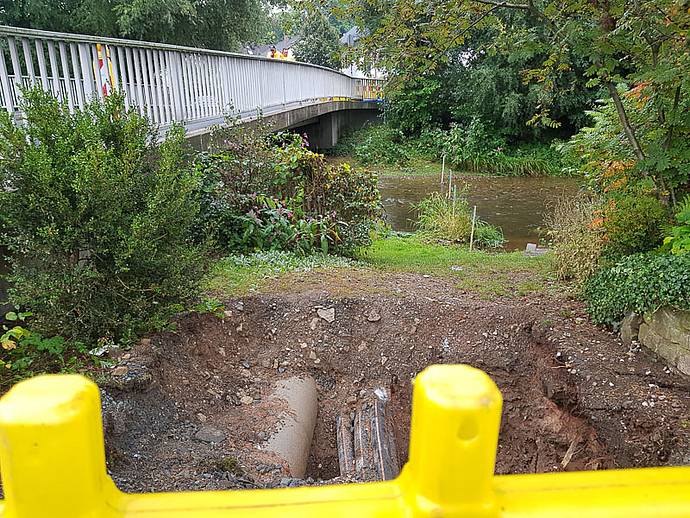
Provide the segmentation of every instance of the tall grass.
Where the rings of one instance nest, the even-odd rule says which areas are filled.
[[[459,162],[456,167],[462,170],[473,173],[482,174],[488,174],[502,176],[555,176],[560,174],[561,168],[560,163],[545,158],[525,156],[512,156],[501,154],[496,155],[478,156],[466,159]]]
[[[469,243],[472,230],[472,213],[464,195],[456,196],[449,198],[439,193],[433,193],[415,206],[418,212],[416,227],[420,236],[426,239],[450,241],[456,243]],[[477,220],[475,225],[474,242],[476,246],[488,248],[497,248],[502,246],[505,240],[501,229],[482,221]]]

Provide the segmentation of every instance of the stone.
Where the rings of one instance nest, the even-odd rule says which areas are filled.
[[[634,312],[631,312],[626,315],[621,324],[620,331],[621,340],[627,345],[630,345],[633,341],[638,339],[640,325],[643,321],[642,317]]]
[[[335,308],[332,307],[327,309],[321,308],[320,307],[317,311],[317,315],[322,319],[329,323],[332,323],[335,319]]]
[[[318,324],[319,320],[317,317],[313,317],[310,323],[310,328],[313,332],[315,330]]]
[[[677,363],[677,367],[682,373],[690,376],[690,354],[684,354],[679,358]]]
[[[129,371],[129,369],[126,365],[122,365],[117,367],[112,370],[112,375],[115,376],[122,376],[126,375]]]
[[[309,354],[309,358],[314,360],[315,359],[317,358],[317,355],[315,351],[311,351]]]
[[[196,433],[194,437],[198,440],[203,442],[214,443],[222,442],[226,438],[226,434],[222,431],[210,426],[204,426],[198,431]]]
[[[149,338],[142,338],[140,341],[141,345],[146,347],[150,346],[151,342],[151,339]]]
[[[381,315],[375,310],[373,310],[368,314],[367,319],[370,322],[377,322],[381,320]]]
[[[252,404],[254,400],[253,399],[251,396],[243,396],[240,400],[240,402],[244,405],[248,405]]]

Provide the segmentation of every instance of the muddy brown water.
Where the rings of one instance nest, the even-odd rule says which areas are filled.
[[[538,229],[544,224],[544,216],[556,200],[563,195],[574,195],[579,188],[578,180],[571,178],[537,177],[502,177],[462,176],[455,182],[459,191],[466,185],[470,206],[476,205],[478,217],[490,223],[501,227],[507,240],[505,248],[509,250],[524,249],[528,242],[538,242],[540,237]],[[379,184],[386,217],[394,230],[405,231],[413,231],[416,214],[414,205],[433,192],[447,192],[448,184],[441,185],[439,177],[420,176],[408,177],[381,177]]]

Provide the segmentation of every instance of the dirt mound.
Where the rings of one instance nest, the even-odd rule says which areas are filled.
[[[104,392],[109,467],[116,482],[122,489],[142,491],[292,485],[279,461],[257,451],[275,424],[277,410],[267,397],[277,379],[307,372],[318,382],[319,412],[308,470],[311,478],[327,480],[339,476],[335,434],[335,416],[376,386],[387,386],[391,395],[390,407],[401,461],[406,460],[412,378],[426,366],[436,363],[466,363],[485,370],[503,391],[504,405],[496,472],[522,473],[690,463],[690,384],[645,353],[624,347],[614,336],[589,324],[578,302],[543,295],[485,301],[432,277],[411,274],[379,276],[374,283],[351,272],[337,283],[330,274],[311,273],[307,279],[296,277],[290,292],[277,291],[227,302],[225,317],[189,315],[180,318],[175,332],[157,335],[122,360],[120,373]],[[322,288],[326,276],[332,289]]]

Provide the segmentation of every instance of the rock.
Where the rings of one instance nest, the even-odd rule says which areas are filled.
[[[273,369],[277,369],[279,365],[279,362],[277,358],[273,360],[272,367]]]
[[[244,369],[249,369],[250,367],[250,363],[245,360],[246,361],[242,361],[241,364]]]
[[[252,404],[254,400],[253,399],[251,396],[243,396],[240,400],[240,402],[244,405],[248,405]]]
[[[640,326],[643,320],[641,316],[631,311],[623,320],[621,324],[620,331],[621,340],[627,345],[631,344],[633,340],[637,340]]]
[[[151,342],[151,339],[149,338],[142,338],[140,341],[141,345],[146,347],[150,346]]]
[[[317,310],[317,315],[322,319],[329,323],[332,323],[335,319],[335,308],[331,307],[332,308],[325,309],[321,308]]]
[[[356,395],[352,395],[347,398],[346,401],[347,404],[355,404],[357,401],[357,397]]]
[[[381,320],[381,315],[375,310],[373,310],[368,314],[367,319],[370,322],[377,322]]]
[[[126,365],[122,365],[117,367],[112,370],[112,375],[115,376],[122,376],[126,375],[129,371],[129,369]]]
[[[239,311],[243,311],[244,307],[244,303],[241,301],[237,301],[235,305],[235,308]]]
[[[226,438],[226,434],[222,431],[210,426],[205,426],[198,431],[197,431],[194,437],[198,440],[203,442],[214,443],[222,442]]]
[[[309,356],[310,359],[316,359],[317,357],[317,355],[315,351],[310,351]]]
[[[207,418],[204,414],[198,412],[197,417],[201,423],[206,422]]]
[[[315,317],[311,320],[310,324],[310,328],[313,332],[315,330],[318,324],[319,320],[319,319]]]

